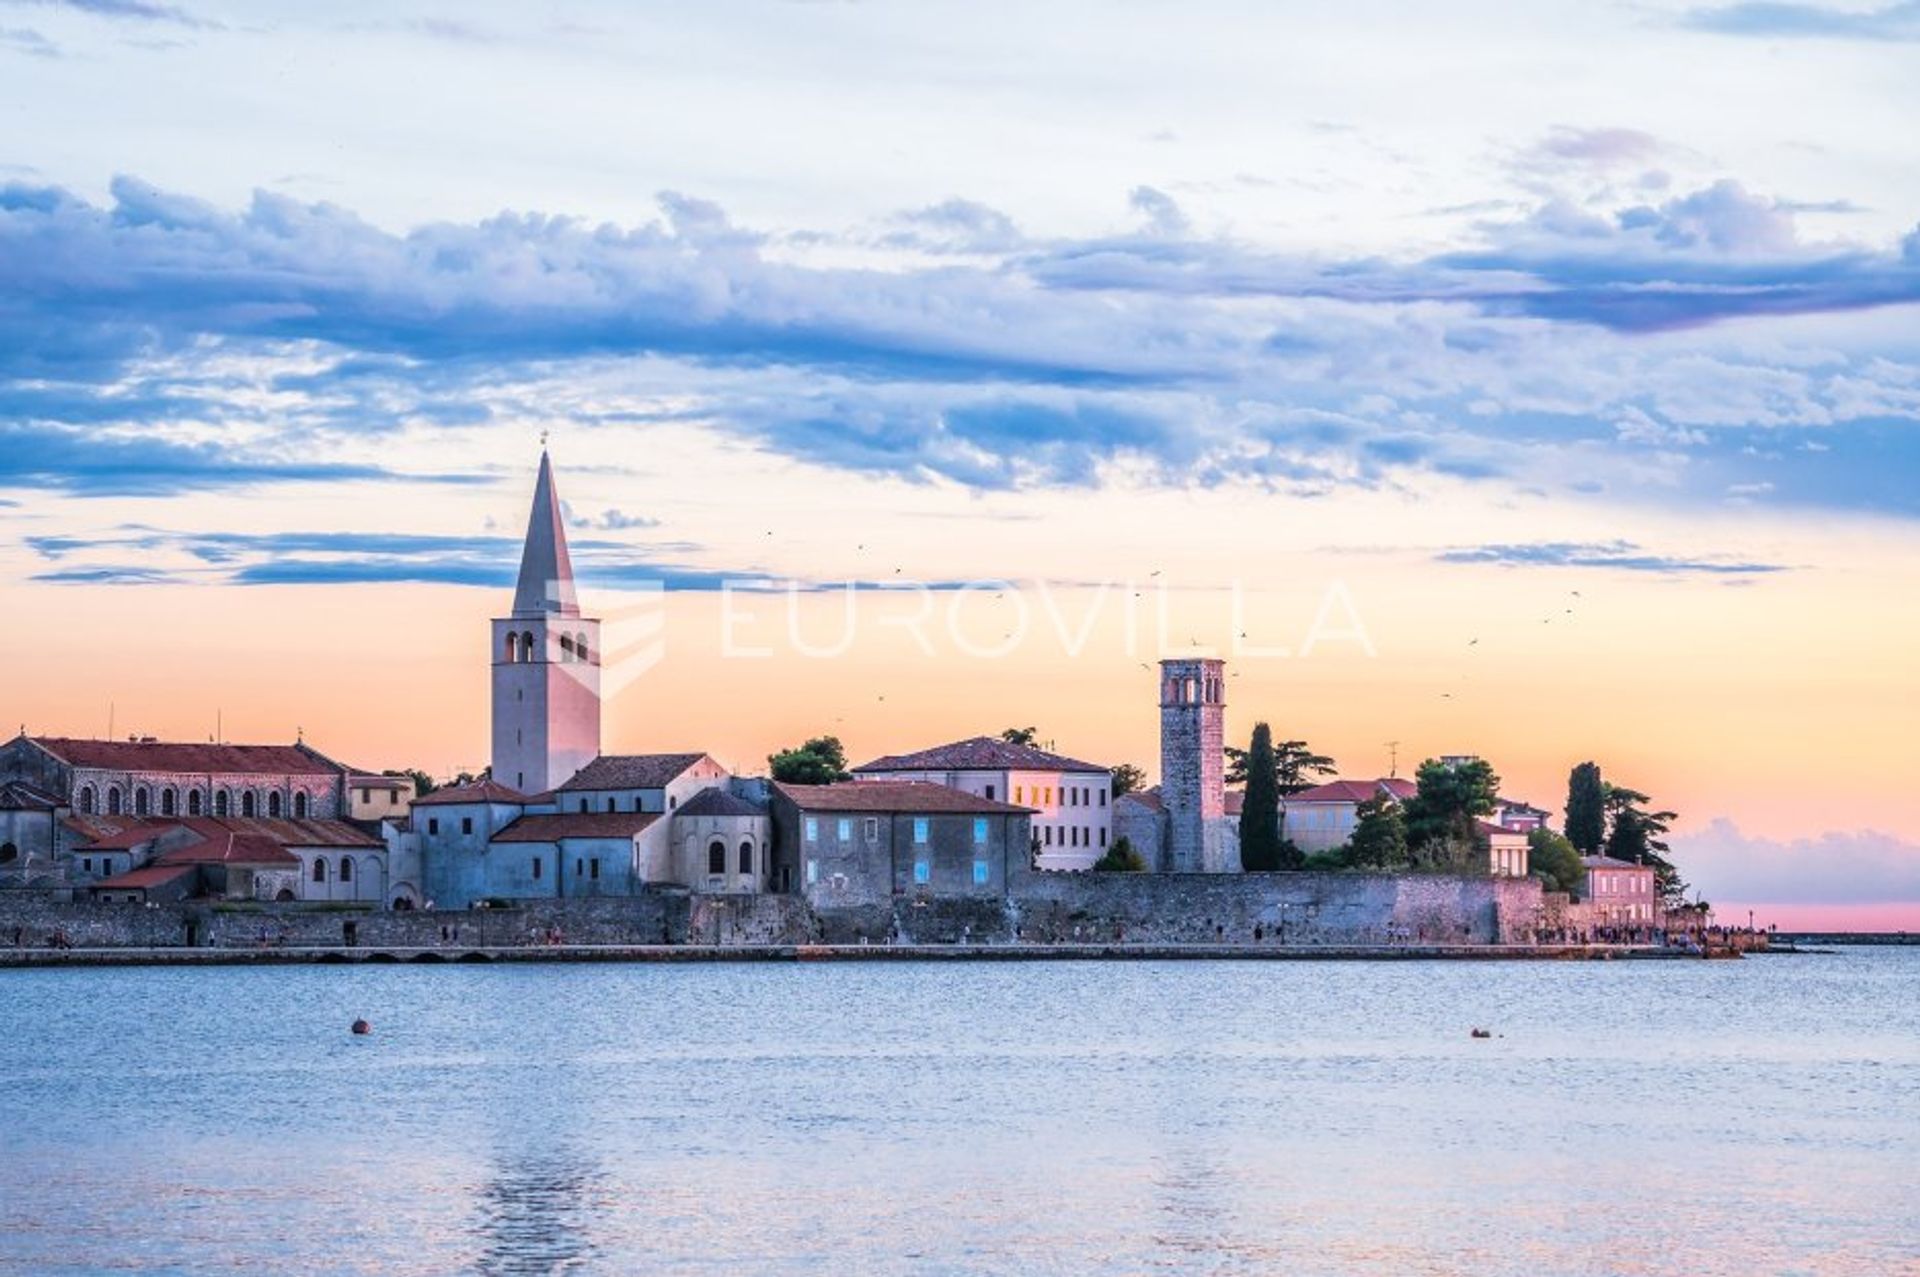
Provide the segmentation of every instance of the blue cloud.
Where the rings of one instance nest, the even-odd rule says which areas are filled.
[[[1824,5],[1754,1],[1694,10],[1682,15],[1681,24],[1696,30],[1728,35],[1783,38],[1842,38],[1880,41],[1920,41],[1920,0],[1910,0],[1870,10],[1838,9]]]
[[[1620,540],[1594,543],[1557,542],[1522,544],[1494,544],[1450,549],[1434,556],[1437,561],[1460,564],[1489,564],[1507,567],[1576,567],[1678,576],[1691,575],[1742,577],[1764,575],[1788,571],[1785,565],[1711,557],[1662,555],[1650,552],[1630,541]]]

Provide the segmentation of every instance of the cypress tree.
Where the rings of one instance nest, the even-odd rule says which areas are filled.
[[[1272,871],[1281,868],[1279,795],[1271,731],[1268,724],[1261,722],[1253,730],[1247,758],[1247,775],[1240,826],[1241,860],[1243,869],[1252,872]]]
[[[1570,774],[1565,829],[1567,839],[1581,855],[1598,855],[1606,838],[1605,791],[1600,768],[1596,763],[1589,761],[1576,766]]]

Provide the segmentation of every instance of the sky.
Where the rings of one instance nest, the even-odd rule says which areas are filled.
[[[35,732],[309,741],[358,765],[474,769],[486,762],[487,618],[506,608],[542,436],[557,463],[585,603],[609,621],[608,749],[701,748],[750,771],[774,748],[831,730],[860,758],[1028,724],[1066,753],[1156,768],[1155,659],[1203,648],[1228,657],[1230,736],[1263,719],[1365,777],[1458,751],[1492,759],[1511,796],[1559,809],[1571,765],[1587,759],[1675,812],[1680,869],[1718,906],[1792,924],[1920,927],[1920,829],[1909,765],[1920,705],[1920,183],[1920,4],[908,4],[721,0],[707,5],[226,5],[198,0],[0,0],[0,592],[0,710]]]

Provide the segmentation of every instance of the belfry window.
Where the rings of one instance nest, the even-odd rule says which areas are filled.
[[[521,648],[520,659],[521,663],[531,663],[534,659],[534,646],[533,635],[531,631],[523,631],[520,638]]]
[[[561,659],[563,663],[571,663],[574,658],[574,644],[571,636],[563,635],[560,640]]]
[[[585,632],[580,632],[575,635],[574,643],[577,659],[583,662],[589,661],[589,649]]]

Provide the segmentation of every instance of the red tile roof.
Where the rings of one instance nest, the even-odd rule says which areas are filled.
[[[721,816],[728,817],[751,816],[762,816],[767,813],[763,807],[715,785],[703,790],[678,808],[676,814],[682,816]]]
[[[1634,863],[1603,855],[1581,856],[1581,862],[1584,867],[1590,869],[1625,870],[1642,870],[1650,875],[1654,873],[1653,867]]]
[[[344,769],[304,745],[252,745],[32,737],[33,743],[74,767],[121,771],[140,771],[203,774],[294,775],[340,775]]]
[[[1117,806],[1122,803],[1135,803],[1154,812],[1165,810],[1158,785],[1150,789],[1132,792],[1114,800],[1114,805]]]
[[[92,884],[92,890],[111,889],[146,889],[167,883],[194,872],[194,866],[190,864],[172,864],[168,865],[150,865],[111,877]]]
[[[186,865],[211,863],[260,865],[281,867],[299,865],[299,858],[272,838],[261,835],[241,834],[230,831],[212,831],[204,834],[195,842],[163,852],[154,863],[164,865]]]
[[[1108,767],[1075,759],[1030,746],[1011,743],[994,737],[979,736],[911,753],[879,758],[853,769],[856,774],[935,770],[1027,770],[1049,772],[1108,773]]]
[[[1363,803],[1387,793],[1402,802],[1417,794],[1417,786],[1411,781],[1401,778],[1382,778],[1369,781],[1335,780],[1296,793],[1283,800],[1288,805],[1304,803]]]
[[[65,802],[56,795],[25,781],[8,781],[0,784],[0,810],[13,811],[52,811],[66,806]]]
[[[1032,809],[981,797],[942,785],[917,781],[852,781],[823,785],[773,784],[774,791],[804,811],[918,814],[962,813],[979,814],[1028,814]]]
[[[91,834],[82,851],[129,850],[150,842],[173,830],[183,830],[202,841],[236,838],[265,840],[276,846],[373,849],[385,846],[382,840],[344,822],[332,820],[282,820],[258,818],[167,817],[111,821],[115,828],[102,828]],[[104,827],[109,821],[94,821]],[[162,860],[172,853],[162,853]]]
[[[707,756],[702,753],[668,753],[664,754],[603,755],[590,762],[571,778],[556,788],[557,792],[577,790],[617,790],[662,788]]]
[[[590,812],[522,815],[493,835],[491,841],[509,843],[550,843],[564,839],[587,838],[631,838],[659,819],[659,813]]]
[[[1476,832],[1482,835],[1490,837],[1495,836],[1516,837],[1524,839],[1526,835],[1525,831],[1517,830],[1482,819],[1475,819],[1475,826]]]
[[[462,785],[439,788],[426,796],[415,799],[413,806],[480,804],[526,805],[528,798],[519,792],[488,778]]]

